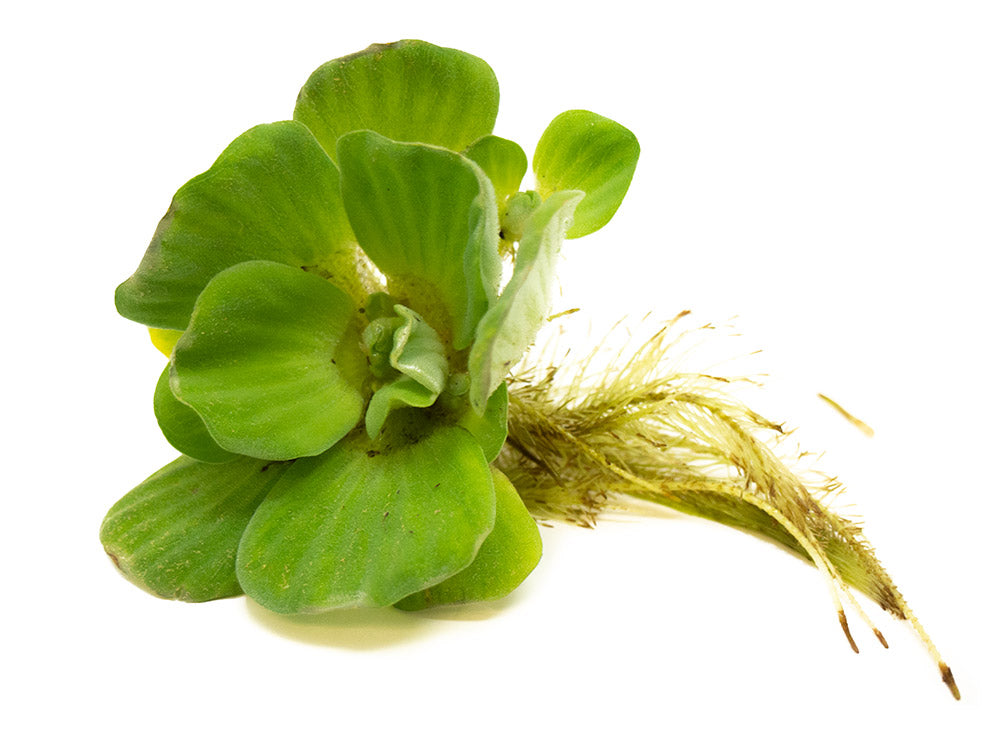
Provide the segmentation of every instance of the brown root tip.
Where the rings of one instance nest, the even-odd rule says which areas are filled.
[[[881,644],[885,649],[890,648],[884,636],[878,628],[874,628],[873,630],[876,637]]]
[[[961,697],[959,690],[954,679],[953,674],[948,665],[941,661],[939,665],[942,680],[949,689],[955,699],[959,701]]]
[[[852,650],[857,654],[860,653],[856,643],[853,638],[849,628],[846,616],[843,610],[839,610],[838,613],[839,620],[841,627]]]

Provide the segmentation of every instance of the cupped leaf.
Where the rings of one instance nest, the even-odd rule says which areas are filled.
[[[346,210],[356,235],[365,252],[387,277],[391,294],[417,312],[459,350],[470,345],[476,325],[497,292],[501,272],[497,211],[491,181],[474,162],[445,148],[395,142],[371,131],[357,131],[340,138],[337,151],[342,173],[342,188]]]
[[[436,606],[499,599],[509,594],[525,580],[539,562],[542,552],[542,543],[537,524],[530,515],[514,487],[501,471],[491,468],[496,501],[496,517],[494,526],[471,565],[448,579],[411,595],[396,603],[395,607],[410,611],[425,609]]]
[[[542,196],[535,191],[528,191],[515,194],[509,198],[502,210],[500,221],[500,235],[506,242],[517,242],[521,240],[528,220],[533,213],[542,203]]]
[[[469,370],[471,378],[471,404],[478,413],[484,412],[489,397],[503,381],[510,369],[521,357],[534,338],[548,314],[558,252],[577,206],[583,197],[581,191],[565,191],[551,195],[529,216],[516,257],[513,275],[500,296],[479,324],[476,338],[469,355]]]
[[[191,408],[180,401],[171,391],[169,384],[170,364],[167,364],[156,385],[154,396],[154,414],[165,437],[172,446],[186,455],[207,463],[220,463],[235,459],[237,455],[221,448],[213,439],[200,416]]]
[[[392,411],[396,409],[408,407],[419,408],[427,408],[433,405],[439,394],[409,377],[403,375],[392,382],[382,385],[375,391],[368,404],[365,417],[365,426],[368,436],[372,439],[376,439]]]
[[[494,524],[495,506],[492,479],[480,448],[471,435],[459,427],[429,425],[418,411],[407,426],[388,424],[379,442],[371,442],[362,434],[354,434],[322,456],[297,460],[257,511],[246,531],[239,547],[237,573],[245,593],[267,608],[280,613],[301,613],[356,606],[386,606],[445,579],[469,565]]]
[[[567,234],[568,238],[577,238],[593,232],[604,226],[614,215],[621,203],[631,182],[640,152],[638,141],[630,130],[612,120],[585,110],[571,110],[558,115],[545,130],[534,152],[533,167],[539,192],[545,197],[557,191],[580,190],[586,194],[577,208],[574,221]]]
[[[215,274],[240,262],[259,259],[315,269],[355,297],[364,298],[356,271],[357,246],[341,204],[338,169],[306,127],[291,120],[252,127],[228,146],[209,170],[186,183],[175,195],[136,272],[116,289],[116,305],[121,315],[156,328],[184,330],[198,294]]]
[[[183,331],[179,330],[169,330],[154,328],[148,328],[149,335],[152,343],[165,356],[170,357],[173,348]]]
[[[256,459],[242,458],[223,464],[206,464],[183,456],[155,473],[116,503],[108,513],[101,527],[100,537],[106,551],[115,564],[130,581],[159,597],[194,602],[200,602],[242,594],[235,570],[235,557],[242,534],[258,505],[289,465],[265,462]]]
[[[376,44],[358,53],[328,62],[315,71],[301,90],[294,111],[294,118],[307,125],[332,156],[336,156],[336,143],[341,136],[354,130],[372,130],[399,141],[426,143],[459,151],[493,129],[498,109],[499,90],[493,70],[483,60],[466,53],[416,40],[404,40],[390,44]]]
[[[464,151],[464,155],[479,165],[492,182],[498,202],[501,204],[520,189],[520,185],[527,170],[528,160],[522,148],[515,142],[490,134],[473,143]]]
[[[389,363],[397,371],[409,377],[433,393],[439,394],[446,384],[448,364],[444,347],[434,329],[427,324],[413,311],[402,305],[394,305],[394,311],[402,320],[401,325],[394,331],[392,346],[389,356]]]
[[[397,375],[392,381],[379,387],[372,397],[366,411],[365,424],[368,435],[375,439],[391,411],[404,407],[426,408],[432,406],[446,385],[448,365],[444,347],[435,331],[413,311],[401,305],[394,305],[393,310],[396,316],[392,318],[382,317],[372,322],[364,332],[364,343],[369,347],[371,371],[379,377],[386,374]]]
[[[256,261],[236,265],[215,276],[199,297],[189,327],[174,348],[172,362],[171,390],[201,416],[214,440],[225,450],[259,458],[284,460],[321,453],[348,433],[361,419],[364,400],[362,389],[366,368],[354,321],[355,305],[345,293],[320,277],[276,262]]]

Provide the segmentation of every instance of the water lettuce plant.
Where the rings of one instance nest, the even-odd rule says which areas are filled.
[[[524,356],[548,317],[561,244],[601,229],[619,209],[641,151],[633,133],[615,121],[582,109],[560,113],[544,131],[529,162],[520,145],[493,134],[500,92],[487,63],[457,50],[406,39],[322,64],[302,88],[291,119],[257,126],[236,137],[209,169],[179,188],[135,272],[116,289],[115,304],[121,315],[144,325],[169,360],[154,388],[154,413],[165,438],[183,455],[145,480],[112,507],[100,528],[103,547],[126,577],[157,596],[196,602],[243,594],[278,613],[307,613],[362,606],[393,606],[405,610],[504,597],[530,575],[542,553],[536,518],[588,524],[620,494],[641,498],[766,536],[817,566],[829,579],[839,620],[854,648],[843,605],[857,606],[850,585],[917,629],[955,695],[953,677],[856,526],[824,507],[821,495],[779,461],[765,438],[781,429],[729,398],[718,379],[667,370],[667,327],[621,364],[533,365]],[[522,189],[529,166],[535,188]]]

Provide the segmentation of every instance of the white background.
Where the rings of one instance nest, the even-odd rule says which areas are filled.
[[[1002,751],[1001,618],[1002,456],[1001,288],[1005,245],[1005,20],[1000,2],[529,3],[249,2],[226,5],[198,3],[37,3],[4,12],[0,61],[2,81],[3,417],[3,726],[5,750],[258,751],[854,751],[904,750]],[[566,245],[562,276],[565,305],[588,308],[598,333],[624,314],[666,317],[690,307],[694,323],[729,323],[710,336],[719,352],[758,357],[708,366],[767,374],[765,390],[743,395],[757,408],[800,428],[801,447],[827,453],[816,463],[850,486],[841,504],[866,519],[866,533],[957,674],[964,701],[953,703],[916,638],[902,625],[872,609],[892,646],[884,652],[852,617],[863,653],[852,655],[835,622],[823,580],[810,568],[764,541],[696,519],[614,517],[596,530],[546,529],[544,561],[526,584],[502,605],[414,617],[385,609],[298,620],[273,617],[241,599],[196,606],[159,601],[126,583],[108,562],[96,537],[103,514],[128,489],[175,456],[156,431],[149,400],[163,362],[141,327],[116,317],[112,289],[132,272],[173,192],[250,125],[289,117],[299,87],[316,65],[372,43],[416,37],[476,53],[494,66],[503,91],[497,131],[530,151],[550,117],[570,107],[596,110],[633,128],[644,149],[634,184],[616,220],[595,236]],[[832,395],[876,428],[869,441],[815,397],[818,390]]]

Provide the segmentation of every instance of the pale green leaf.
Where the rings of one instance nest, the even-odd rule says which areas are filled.
[[[489,397],[501,383],[512,366],[520,359],[548,315],[558,253],[577,205],[584,195],[579,190],[552,194],[529,218],[516,257],[513,275],[500,296],[479,324],[476,338],[469,355],[469,370],[471,377],[471,402],[476,411],[483,412]]]
[[[214,277],[199,297],[188,329],[175,346],[172,361],[171,390],[201,416],[214,440],[226,450],[259,458],[283,460],[321,453],[349,432],[362,417],[366,367],[354,321],[354,305],[345,293],[316,275],[274,262],[256,261],[234,266]]]
[[[299,94],[293,118],[307,125],[334,159],[338,138],[351,131],[372,130],[399,141],[432,144],[459,151],[493,129],[498,108],[499,93],[497,79],[486,62],[470,54],[416,40],[404,40],[391,44],[376,44],[360,52],[325,63],[313,73]]]
[[[352,435],[321,456],[298,460],[257,510],[242,539],[238,556],[238,576],[245,593],[267,608],[280,613],[309,613],[344,607],[388,605],[453,575],[471,563],[496,519],[492,477],[478,444],[465,430],[450,426],[433,427],[423,422],[422,412],[417,412],[413,426],[388,425],[379,442],[370,442],[363,433]]]
[[[435,331],[413,311],[402,305],[394,305],[394,311],[401,320],[401,325],[394,331],[388,363],[397,371],[409,377],[435,395],[441,393],[446,383],[448,366],[444,347]]]
[[[200,416],[190,407],[180,401],[171,391],[169,384],[170,363],[162,372],[155,389],[154,398],[154,414],[165,437],[172,446],[186,455],[206,463],[219,463],[235,459],[235,454],[221,448],[213,439]]]
[[[185,330],[197,296],[217,273],[240,262],[259,259],[315,269],[355,297],[364,298],[356,272],[356,243],[341,204],[338,169],[305,126],[291,120],[253,127],[230,144],[208,171],[194,178],[177,191],[136,272],[116,289],[115,302],[121,315],[156,328]]]
[[[391,295],[418,313],[458,350],[470,345],[477,323],[496,294],[501,272],[497,212],[492,184],[477,165],[463,156],[439,147],[395,142],[368,130],[346,134],[337,145],[346,210],[356,235],[365,252],[387,277]]]
[[[539,562],[542,552],[542,543],[537,524],[528,512],[517,492],[503,473],[493,467],[492,474],[496,503],[496,517],[493,529],[485,540],[472,564],[452,577],[407,597],[395,604],[398,608],[411,611],[424,609],[436,606],[499,599],[509,594],[525,580]]]
[[[108,513],[101,527],[100,537],[106,551],[116,565],[129,580],[151,593],[164,598],[198,602],[239,595],[242,591],[235,572],[235,557],[241,537],[254,511],[288,465],[244,458],[221,464],[206,464],[183,456],[151,476],[116,503]]]
[[[490,134],[473,143],[464,151],[464,155],[479,165],[492,182],[498,202],[502,205],[510,196],[519,191],[521,183],[526,172],[528,164],[527,158],[522,148],[515,142]]]
[[[640,153],[638,141],[630,130],[612,120],[585,110],[571,110],[558,115],[546,129],[535,150],[533,164],[538,190],[545,198],[556,191],[579,190],[586,194],[577,208],[574,221],[567,234],[567,238],[577,238],[593,232],[604,226],[617,211],[630,185]]]
[[[376,439],[392,411],[403,407],[428,408],[434,404],[439,394],[410,377],[402,375],[393,381],[379,387],[372,396],[367,407],[365,417],[365,425],[368,436],[372,439]]]

